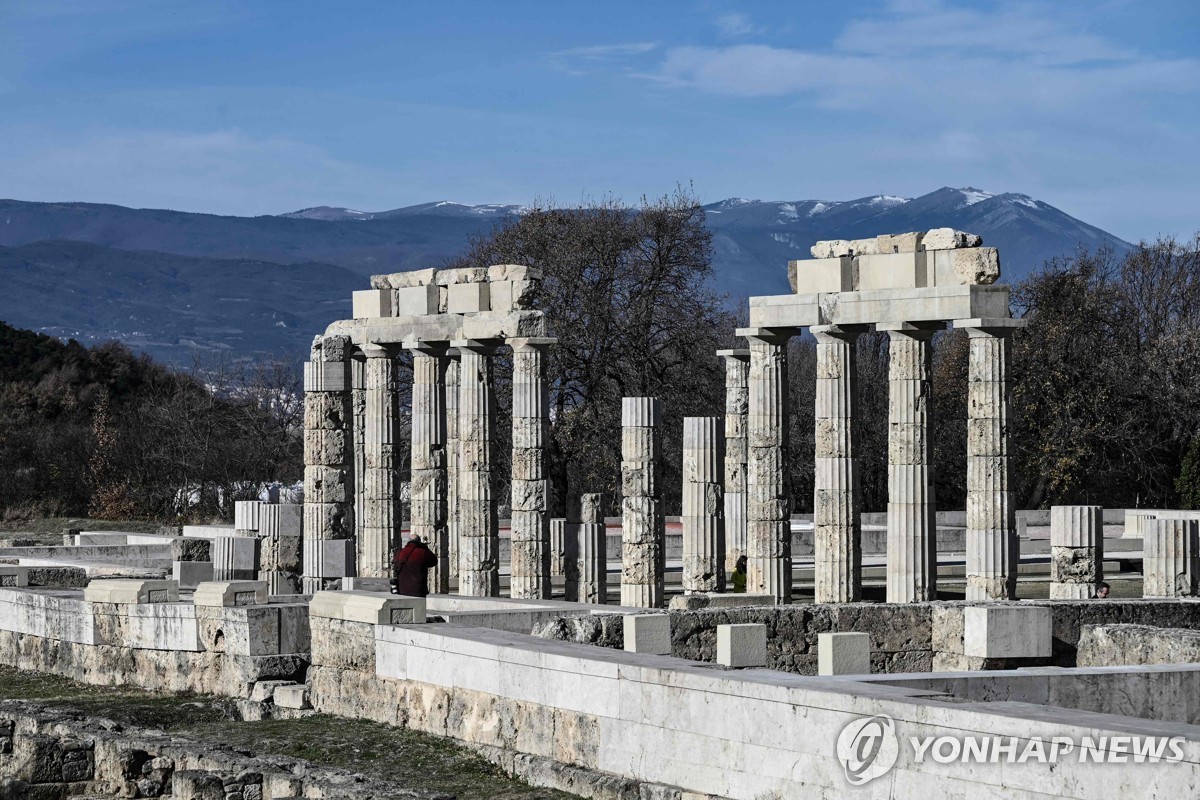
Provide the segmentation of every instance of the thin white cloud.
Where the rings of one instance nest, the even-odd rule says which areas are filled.
[[[654,42],[634,42],[632,43],[624,43],[584,46],[562,50],[551,54],[552,56],[565,59],[569,58],[591,60],[601,60],[625,57],[647,53],[657,48],[658,44]]]
[[[730,13],[716,17],[715,24],[721,36],[728,38],[735,38],[764,33],[764,29],[755,26],[747,15],[740,13]]]

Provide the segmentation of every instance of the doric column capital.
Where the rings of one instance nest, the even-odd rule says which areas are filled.
[[[365,343],[359,346],[359,349],[365,358],[370,359],[389,358],[395,356],[395,351],[392,346],[384,344],[371,342],[373,343]]]
[[[463,340],[454,340],[449,342],[449,346],[458,351],[461,356],[463,351],[467,351],[484,356],[494,356],[504,340],[494,339],[479,340],[475,339],[465,339]]]
[[[750,350],[745,348],[737,348],[733,349],[724,349],[716,351],[716,356],[723,359],[728,363],[732,361],[737,362],[748,363],[750,356]]]
[[[779,346],[786,345],[789,340],[801,332],[803,328],[791,327],[748,327],[735,329],[735,335],[746,339],[752,342],[757,341]]]
[[[825,341],[839,341],[854,342],[859,335],[867,331],[868,326],[864,325],[819,325],[810,327],[809,331],[818,342]]]
[[[430,341],[415,339],[405,340],[401,345],[402,349],[412,352],[414,356],[418,355],[436,358],[446,355],[449,348],[449,343],[445,341]]]
[[[515,352],[541,351],[557,344],[559,340],[554,337],[517,337],[504,340],[511,348]]]
[[[883,322],[876,324],[876,332],[887,332],[892,339],[901,338],[915,339],[929,341],[934,334],[945,327],[945,322],[899,322]]]
[[[956,320],[952,323],[955,330],[965,330],[970,337],[1003,337],[1007,336],[1017,329],[1026,327],[1028,320],[1011,318],[974,318]]]

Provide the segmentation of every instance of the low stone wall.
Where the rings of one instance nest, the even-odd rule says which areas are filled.
[[[145,797],[171,796],[180,800],[252,800],[298,798],[365,800],[398,796],[394,787],[377,784],[342,770],[322,768],[301,760],[278,756],[250,757],[231,751],[219,743],[202,743],[183,737],[124,728],[103,720],[19,701],[0,701],[0,798],[7,800],[36,800],[74,796]],[[427,800],[443,800],[447,796],[430,790],[404,790],[401,796]]]
[[[1116,624],[1100,625],[1082,625],[1078,648],[1078,661],[1080,666],[1142,665],[1163,664],[1200,664],[1200,631],[1187,629],[1157,627],[1134,624]]]
[[[1049,605],[1053,613],[1053,656],[1047,659],[979,658],[964,655],[964,609],[973,604],[948,602],[901,604],[871,603],[799,605],[668,611],[671,618],[673,656],[706,662],[715,662],[717,625],[756,623],[767,627],[767,668],[803,675],[817,674],[817,636],[827,632],[866,632],[871,636],[873,674],[1009,669],[1041,665],[1076,666],[1076,650],[1081,631],[1086,625],[1125,622],[1200,630],[1200,603],[1189,600],[1107,600],[1103,601],[1020,601],[1020,605]],[[623,645],[623,623],[620,615],[598,615],[565,617],[542,622],[532,632],[540,637],[620,649]]]
[[[189,603],[120,604],[84,602],[79,592],[58,592],[0,589],[0,663],[25,670],[55,673],[83,683],[248,698],[257,682],[276,680],[302,681],[307,666],[309,645],[306,604],[276,604],[236,607],[197,607]]]

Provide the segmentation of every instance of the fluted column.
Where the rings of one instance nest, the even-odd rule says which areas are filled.
[[[788,477],[788,399],[787,344],[794,332],[790,329],[739,329],[738,335],[748,338],[750,353],[748,380],[749,395],[747,481],[748,507],[747,572],[747,593],[772,594],[779,603],[791,601],[792,577],[789,482]]]
[[[379,345],[368,345],[361,348],[367,358],[365,372],[364,481],[365,485],[363,534],[358,544],[358,576],[379,578],[390,576],[392,559],[402,521],[401,501],[397,477],[399,467],[396,440],[398,417],[394,356],[389,348]]]
[[[746,349],[717,350],[717,355],[724,359],[726,371],[725,449],[724,470],[724,499],[726,546],[726,572],[732,572],[739,558],[746,554],[747,530],[747,502],[746,485],[747,463],[747,436],[749,397],[748,380],[750,351]]]
[[[602,494],[582,494],[579,499],[578,522],[576,526],[578,563],[576,569],[578,577],[577,594],[578,603],[607,604],[607,570],[606,533],[602,510]]]
[[[1102,506],[1052,506],[1050,515],[1051,577],[1049,592],[1050,599],[1087,599],[1091,597],[1095,587],[1102,579],[1103,545]]]
[[[648,397],[627,397],[622,399],[622,558],[621,605],[631,607],[659,607],[663,603],[665,559],[665,521],[660,501],[659,472],[661,453],[658,399]]]
[[[309,593],[325,588],[327,583],[354,574],[353,566],[345,556],[347,548],[353,548],[355,525],[354,515],[355,491],[352,459],[353,415],[350,381],[351,343],[346,336],[317,336],[312,346],[310,360],[304,368],[304,477],[305,493],[302,525],[303,547],[303,591]],[[335,550],[343,555],[336,558]]]
[[[354,514],[354,539],[361,538],[365,515],[365,451],[366,367],[365,358],[359,351],[351,362],[351,391],[352,447]]]
[[[549,429],[549,394],[545,378],[544,351],[557,340],[549,338],[520,338],[508,340],[513,350],[511,518],[511,596],[515,598],[544,599],[551,597],[549,522],[547,507],[549,486],[545,469],[545,450]]]
[[[497,347],[493,343],[474,340],[463,340],[450,343],[460,352],[459,385],[459,538],[459,594],[473,596],[499,596],[499,543],[497,511],[494,500],[491,475],[494,410],[494,395],[491,359]]]
[[[856,342],[859,332],[834,326],[815,326],[810,329],[817,341],[815,408],[814,509],[815,603],[857,602],[861,599],[862,564],[859,504],[858,442],[855,409],[857,402]]]
[[[968,383],[966,537],[967,565],[966,599],[978,601],[1015,599],[1019,543],[1008,477],[1008,380],[1010,357],[1007,336],[1024,321],[1009,319],[955,321],[955,329],[966,329],[969,339]]]
[[[722,478],[724,470],[724,425],[721,417],[685,417],[683,430],[682,511],[683,588],[685,593],[708,592],[722,592],[725,588],[725,528]]]
[[[902,323],[878,328],[889,333],[889,399],[887,554],[887,602],[916,602],[936,599],[936,535],[933,475],[929,462],[930,442],[931,368],[930,341],[934,332]]]
[[[445,389],[446,345],[418,342],[404,345],[413,355],[413,383],[411,397],[411,482],[410,501],[411,513],[410,532],[422,538],[437,555],[438,562],[433,574],[431,589],[434,593],[446,594],[449,589],[449,547],[447,523],[446,472],[446,414]]]
[[[457,579],[459,566],[459,554],[458,465],[460,458],[458,428],[459,430],[458,407],[460,357],[456,350],[450,348],[447,352],[447,359],[445,375],[446,421],[447,537],[448,541],[447,556],[449,574],[452,579]]]
[[[1143,566],[1144,582],[1143,595],[1147,598],[1195,597],[1200,580],[1200,522],[1194,519],[1159,518],[1146,521],[1143,537]]]

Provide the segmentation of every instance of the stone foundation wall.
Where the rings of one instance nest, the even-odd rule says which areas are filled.
[[[1170,664],[1200,664],[1200,631],[1187,629],[1156,627],[1136,624],[1117,624],[1103,625],[1082,625],[1078,645],[1078,666],[1104,666]]]
[[[261,800],[265,798],[321,798],[357,800],[399,796],[394,787],[381,785],[345,771],[318,767],[301,760],[277,756],[248,757],[226,749],[220,743],[208,744],[162,733],[123,728],[107,721],[18,701],[2,701],[0,709],[0,797],[13,800],[37,800],[72,796],[149,797],[169,796],[182,800]],[[408,789],[401,796],[425,800],[446,797],[435,791]]]

